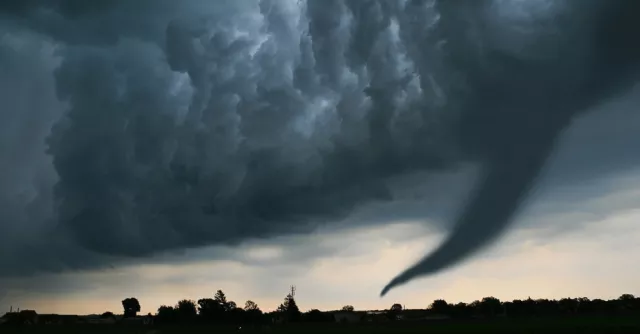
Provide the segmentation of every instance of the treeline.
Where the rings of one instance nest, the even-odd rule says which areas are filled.
[[[478,317],[488,318],[493,317],[525,317],[612,314],[635,312],[640,311],[640,299],[630,294],[625,294],[616,299],[608,300],[583,298],[565,298],[557,300],[535,299],[516,300],[503,302],[493,297],[488,297],[469,303],[449,303],[442,299],[435,300],[427,308],[406,310],[398,303],[392,305],[389,309],[376,312],[357,311],[350,305],[345,306],[339,311],[358,314],[363,318],[376,316],[391,320],[397,320],[415,318],[426,318],[433,316],[460,319]],[[223,291],[219,290],[212,298],[203,298],[196,301],[187,299],[179,301],[173,306],[162,305],[153,318],[155,324],[178,324],[191,323],[236,325],[245,324],[263,324],[277,322],[336,322],[335,311],[323,312],[316,309],[303,313],[299,309],[293,296],[289,293],[274,312],[263,313],[255,302],[247,300],[242,307],[228,299]],[[136,298],[126,298],[122,303],[124,310],[124,317],[135,317],[140,310],[140,304]]]
[[[300,311],[293,296],[288,294],[275,312],[264,314],[255,301],[247,300],[242,307],[227,298],[223,291],[218,290],[212,298],[203,298],[196,301],[187,299],[178,301],[174,306],[163,305],[159,307],[154,317],[154,323],[161,324],[175,324],[192,323],[237,325],[242,324],[260,324],[273,322],[273,319],[284,322],[295,322],[307,320],[309,312],[304,316]],[[124,317],[135,317],[140,310],[140,304],[136,298],[126,298],[122,303],[124,310]]]
[[[619,298],[611,300],[591,299],[585,297],[577,298],[565,298],[557,300],[543,299],[535,299],[516,300],[503,302],[494,297],[486,297],[468,304],[464,303],[451,304],[442,299],[436,300],[429,306],[428,310],[435,314],[447,315],[453,318],[464,318],[477,316],[488,317],[504,316],[509,317],[551,316],[562,315],[579,315],[627,313],[640,310],[640,299],[630,294],[623,294]]]

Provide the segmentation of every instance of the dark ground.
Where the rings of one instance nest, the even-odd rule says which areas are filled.
[[[387,333],[391,334],[414,333],[539,333],[547,334],[554,333],[640,333],[640,316],[591,316],[593,317],[508,319],[429,322],[401,322],[374,324],[354,324],[350,325],[332,324],[306,324],[274,325],[262,328],[246,328],[241,329],[191,325],[181,326],[94,325],[56,326],[0,327],[0,333],[5,334],[21,333],[28,334],[87,334],[91,333],[102,334],[112,333],[135,334],[170,334],[187,333],[191,334],[208,333],[334,333]]]

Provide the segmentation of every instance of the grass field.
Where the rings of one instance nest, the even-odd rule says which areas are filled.
[[[17,328],[9,327],[0,327],[0,333],[7,334],[17,333],[32,334],[105,334],[109,333],[138,334],[171,334],[186,333],[190,334],[211,333],[333,333],[339,334],[356,333],[387,333],[391,334],[414,333],[534,333],[548,334],[553,333],[640,333],[640,316],[610,317],[596,316],[594,317],[522,319],[481,320],[434,322],[422,323],[400,322],[381,324],[354,324],[350,325],[332,324],[296,324],[273,326],[266,328],[243,328],[219,327],[188,325],[184,326],[143,326],[97,325],[56,326],[33,326]]]

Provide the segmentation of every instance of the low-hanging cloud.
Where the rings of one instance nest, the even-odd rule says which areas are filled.
[[[20,261],[3,251],[0,255],[0,275],[15,275],[108,265],[119,258],[146,257],[159,252],[206,245],[235,245],[250,239],[313,231],[320,224],[347,217],[354,209],[376,201],[395,201],[388,181],[409,173],[458,170],[470,162],[480,164],[482,178],[443,245],[392,281],[388,288],[453,265],[497,238],[506,228],[562,132],[575,117],[630,87],[636,77],[638,48],[632,44],[639,32],[629,16],[639,6],[634,0],[530,2],[502,1],[362,1],[358,0],[258,1],[149,1],[32,1],[5,1],[0,4],[1,54],[4,92],[18,101],[48,99],[51,103],[29,107],[40,112],[34,120],[37,143],[21,143],[38,152],[40,168],[36,194],[9,204],[19,189],[13,183],[3,189],[2,226],[26,237],[0,237],[3,249],[14,249],[27,257]],[[2,152],[7,171],[22,171],[30,161]],[[50,84],[39,88],[10,85],[19,75]],[[4,61],[8,57],[23,65],[22,71]],[[18,108],[9,106],[18,124]],[[24,176],[23,184],[35,182]]]

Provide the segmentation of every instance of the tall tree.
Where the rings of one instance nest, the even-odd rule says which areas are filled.
[[[139,301],[135,298],[134,297],[130,297],[123,300],[122,299],[122,304],[124,311],[124,317],[126,318],[131,317],[135,317],[136,316],[139,311],[140,313],[141,307]]]
[[[294,298],[290,293],[285,298],[283,303],[278,307],[278,312],[285,313],[287,320],[294,322],[299,320],[301,313]]]
[[[214,299],[218,304],[222,306],[226,309],[227,307],[227,300],[226,296],[222,290],[217,290],[216,295],[215,293]]]

